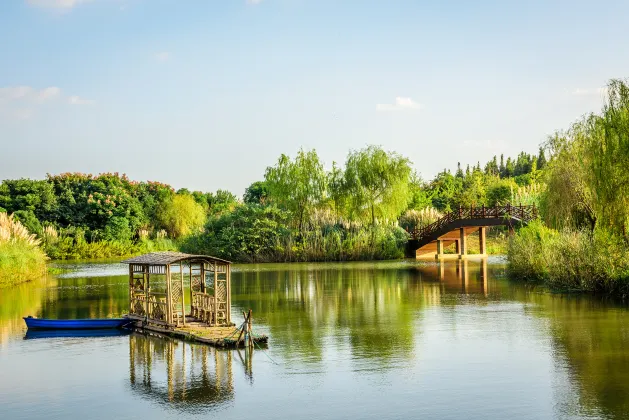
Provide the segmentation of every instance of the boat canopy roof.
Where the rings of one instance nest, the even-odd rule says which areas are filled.
[[[135,257],[122,261],[122,263],[144,265],[169,265],[175,263],[189,261],[205,261],[210,263],[227,264],[231,264],[231,262],[226,260],[211,256],[205,255],[199,255],[170,251],[165,251],[163,252],[153,252]]]

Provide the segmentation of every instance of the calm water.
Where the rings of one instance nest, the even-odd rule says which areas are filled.
[[[625,307],[591,298],[554,295],[507,282],[501,260],[491,260],[483,266],[480,262],[419,263],[414,261],[342,264],[238,265],[233,274],[233,314],[253,308],[255,331],[271,336],[268,351],[255,351],[251,358],[242,351],[218,351],[208,347],[132,334],[112,337],[28,337],[21,317],[30,314],[40,317],[79,318],[116,316],[124,313],[127,306],[126,266],[114,263],[66,265],[63,275],[0,292],[0,419],[209,418],[367,418],[515,419],[546,418],[629,418],[629,312]]]

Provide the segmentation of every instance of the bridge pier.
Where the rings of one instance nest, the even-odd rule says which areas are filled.
[[[483,227],[479,227],[479,253],[482,257],[487,255],[486,248],[486,227],[482,226]]]
[[[467,236],[466,231],[464,227],[460,227],[459,230],[460,237],[458,243],[459,253],[458,251],[459,257],[459,259],[463,259],[466,258],[467,252]]]

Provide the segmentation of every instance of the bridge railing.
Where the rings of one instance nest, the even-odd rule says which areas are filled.
[[[486,206],[476,207],[459,207],[457,210],[446,213],[443,217],[434,222],[419,229],[416,228],[409,232],[413,239],[421,239],[434,233],[440,230],[451,223],[458,220],[473,219],[506,218],[514,218],[526,222],[534,220],[537,216],[537,209],[535,205],[527,206],[513,206],[509,204],[503,206],[485,207]]]

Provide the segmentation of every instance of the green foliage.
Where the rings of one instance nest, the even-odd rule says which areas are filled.
[[[326,193],[326,185],[327,179],[326,174],[315,150],[307,152],[300,150],[294,161],[283,153],[275,166],[267,168],[264,176],[268,191],[268,196],[272,203],[292,212],[296,217],[298,230],[302,230],[304,222],[309,216],[314,208]]]
[[[4,208],[8,213],[14,213],[18,211],[25,211],[33,213],[38,220],[43,220],[52,216],[57,208],[57,199],[54,193],[53,187],[48,181],[38,181],[27,179],[21,179],[17,180],[5,180],[0,185],[0,207]]]
[[[32,210],[18,210],[13,213],[14,218],[19,221],[23,225],[25,226],[30,233],[39,234],[42,230],[42,226],[40,222],[35,215]]]
[[[376,224],[376,217],[386,220],[396,219],[401,212],[407,208],[409,199],[409,187],[411,171],[409,160],[395,153],[385,152],[382,148],[375,146],[370,146],[364,149],[350,153],[347,160],[345,170],[345,192],[348,196],[351,215],[355,218],[363,220],[370,220],[372,227]]]
[[[510,242],[508,251],[509,259],[509,272],[511,276],[518,279],[543,281],[553,289],[605,293],[625,297],[629,295],[629,253],[623,240],[609,231],[599,228],[594,231],[565,229],[559,232],[546,227],[540,222],[535,222],[522,229],[518,233]]]
[[[29,246],[21,242],[9,242],[5,243],[0,243],[0,288],[15,285],[27,281],[34,280],[46,274],[46,265],[47,257],[39,248]]]
[[[177,194],[170,200],[164,202],[157,215],[158,220],[172,238],[179,238],[188,235],[202,226],[205,221],[205,212],[202,206],[196,202],[191,195],[181,194]]]
[[[602,116],[590,116],[584,150],[588,156],[590,175],[591,189],[595,196],[594,205],[598,221],[616,233],[620,234],[629,239],[628,225],[629,221],[629,81],[611,80],[608,85],[607,94],[608,99],[603,108]]]
[[[182,247],[183,251],[213,255],[236,261],[273,261],[282,260],[283,251],[280,239],[290,219],[290,214],[286,211],[274,206],[262,207],[258,205],[243,205],[235,208],[233,212],[227,213],[215,219],[210,219],[203,234],[194,235],[183,242]]]
[[[46,256],[39,247],[40,241],[36,238],[34,234],[30,233],[14,215],[9,215],[4,212],[0,214],[0,287],[14,285],[23,282],[35,279],[44,275],[46,271]]]
[[[245,191],[243,198],[244,204],[258,204],[262,205],[266,202],[268,194],[268,188],[265,182],[261,181],[256,181],[249,186]]]
[[[295,228],[288,228],[292,213],[274,206],[240,205],[233,212],[209,221],[204,233],[189,237],[183,242],[181,248],[186,252],[211,254],[233,261],[244,262],[298,261],[320,261],[399,258],[403,256],[403,250],[408,237],[403,230],[394,226],[378,226],[374,231],[354,225],[346,225],[329,214],[321,215],[317,213],[301,231]],[[371,242],[374,234],[376,242]]]

